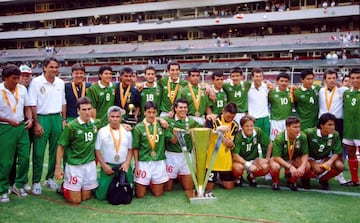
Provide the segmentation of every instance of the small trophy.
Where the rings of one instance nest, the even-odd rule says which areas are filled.
[[[185,156],[186,161],[191,173],[195,188],[196,192],[194,193],[193,197],[189,197],[190,203],[198,203],[211,202],[216,200],[216,197],[206,197],[205,192],[206,186],[214,164],[216,159],[217,154],[223,139],[223,132],[217,132],[211,129],[207,128],[193,128],[188,131],[178,131],[177,135],[179,143]],[[191,160],[191,155],[186,146],[186,143],[184,137],[185,133],[190,133],[191,138],[193,146],[192,156],[193,156]],[[214,146],[214,151],[211,158],[207,171],[206,170],[207,151],[209,146]]]
[[[134,104],[128,104],[128,111],[126,115],[125,122],[126,123],[130,125],[135,125],[137,122],[135,116],[135,108]]]

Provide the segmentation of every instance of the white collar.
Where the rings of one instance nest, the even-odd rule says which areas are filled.
[[[81,116],[77,117],[77,119],[80,125],[85,124],[85,122],[79,117]],[[90,122],[93,123],[94,123],[94,121],[91,117],[90,119]]]
[[[278,88],[280,87],[276,86],[275,91],[278,92],[283,92]],[[285,91],[289,91],[289,87],[288,89],[287,87]]]
[[[302,92],[303,91],[307,91],[309,89],[305,88],[302,84],[301,87]],[[316,87],[313,85],[312,84],[311,89],[314,89]]]
[[[180,82],[180,78],[178,78],[175,82],[173,81],[172,80],[170,76],[169,77],[168,79],[170,83],[179,83]]]
[[[219,90],[216,89],[213,84],[211,86],[215,93],[222,92],[223,92],[223,88],[222,88]]]
[[[143,87],[146,88],[156,88],[157,86],[157,82],[155,81],[153,86],[151,87],[147,86],[147,82],[144,82]]]
[[[253,133],[251,137],[255,137],[257,134],[258,133],[254,130],[256,129],[253,129]],[[243,138],[250,138],[245,135],[243,130],[241,131]]]
[[[102,85],[101,80],[98,80],[98,85],[99,83],[100,88],[106,88],[107,86]],[[108,87],[112,87],[112,82],[110,82]]]
[[[265,86],[266,86],[266,84],[262,82],[261,81],[261,86],[258,88],[256,88],[254,82],[251,83],[251,88],[259,89]]]
[[[317,129],[316,134],[318,137],[322,138],[321,131],[320,129]],[[332,138],[333,136],[333,134],[329,134],[328,133],[327,138]]]
[[[181,120],[177,117],[176,113],[174,119],[176,121]],[[185,119],[186,123],[188,121],[188,117],[186,117]]]

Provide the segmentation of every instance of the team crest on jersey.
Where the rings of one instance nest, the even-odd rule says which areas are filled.
[[[331,146],[332,144],[332,139],[328,139],[327,146]]]
[[[82,130],[78,130],[77,133],[79,135],[83,133],[83,131]]]
[[[253,139],[253,143],[254,145],[257,144],[257,138],[255,136]]]
[[[233,91],[233,88],[231,87],[229,87],[229,91]]]
[[[316,139],[312,139],[312,142],[317,143],[319,141]]]
[[[274,97],[277,98],[280,96],[276,94],[275,93]]]
[[[160,90],[158,89],[156,89],[156,95],[160,96],[158,95],[160,95]]]
[[[158,131],[159,135],[162,135],[162,128],[160,127],[158,127]]]
[[[100,92],[99,95],[102,96],[104,95],[104,92]]]
[[[43,95],[46,94],[46,90],[44,86],[43,85],[40,89],[40,93]]]
[[[305,98],[305,95],[301,95],[300,98]]]
[[[98,129],[97,126],[94,125],[93,128],[93,132],[96,133],[97,133]]]
[[[347,95],[346,94],[346,98],[349,98],[351,96]]]
[[[301,146],[301,144],[298,140],[296,143],[296,148],[300,148]]]
[[[112,89],[112,94],[115,95],[115,89]]]

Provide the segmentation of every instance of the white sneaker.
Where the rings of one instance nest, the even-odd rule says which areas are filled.
[[[34,183],[32,187],[32,194],[37,195],[41,195],[42,191],[41,184],[39,183]]]
[[[8,193],[5,193],[1,195],[0,200],[1,203],[6,203],[10,202],[9,196]]]
[[[334,178],[341,184],[343,184],[347,183],[347,181],[344,177],[343,172],[341,173]]]
[[[30,185],[26,183],[26,184],[23,185],[23,189],[28,193],[31,192],[31,188]]]
[[[12,188],[10,186],[8,189],[8,194],[9,196],[12,192]]]
[[[28,195],[25,191],[24,188],[18,188],[14,185],[12,188],[12,192],[18,196],[21,197],[26,197]]]
[[[58,185],[57,184],[53,179],[49,178],[48,180],[45,180],[44,185],[45,186],[52,190],[52,191],[56,191],[58,189]]]

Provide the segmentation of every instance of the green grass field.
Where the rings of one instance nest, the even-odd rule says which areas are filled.
[[[194,222],[198,223],[207,222],[303,222],[355,222],[360,222],[360,187],[351,188],[343,187],[333,180],[330,181],[331,192],[341,191],[348,194],[341,194],[325,193],[319,190],[320,186],[314,179],[311,183],[314,190],[293,192],[284,187],[282,191],[272,191],[269,186],[270,182],[259,179],[259,188],[250,188],[246,186],[229,191],[225,191],[218,186],[214,191],[218,201],[208,204],[191,204],[178,184],[173,191],[166,193],[160,198],[153,197],[149,191],[143,199],[134,199],[130,205],[113,206],[105,202],[98,201],[94,198],[79,205],[71,205],[65,202],[61,196],[43,187],[43,195],[37,196],[30,195],[25,198],[19,198],[12,194],[10,198],[11,202],[7,204],[0,204],[0,223],[15,222],[100,222]],[[349,179],[349,172],[345,170],[345,176]]]

